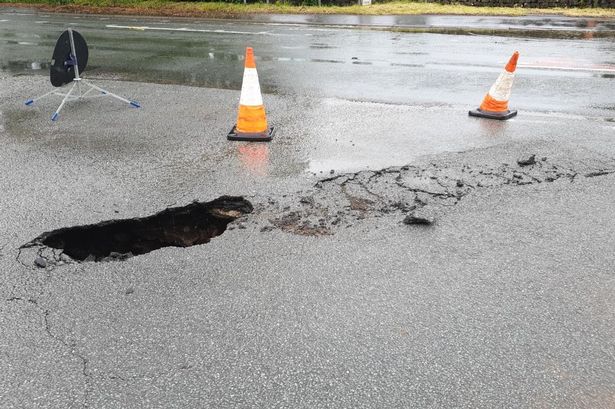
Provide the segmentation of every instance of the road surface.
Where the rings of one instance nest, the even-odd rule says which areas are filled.
[[[615,42],[610,38],[563,39],[392,32],[314,24],[52,15],[21,10],[0,13],[0,210],[0,272],[0,397],[1,407],[147,408],[198,407],[428,407],[611,408],[615,399],[615,281],[613,277],[615,230]],[[45,247],[20,248],[46,231],[104,221],[142,217],[196,200],[209,201],[223,195],[244,196],[255,208],[207,244],[185,248],[168,247],[122,261],[76,263]],[[58,123],[48,120],[58,101],[47,101],[29,109],[22,101],[48,90],[47,65],[57,35],[69,25],[83,33],[90,45],[90,65],[84,76],[108,89],[142,102],[139,111],[105,98],[66,107]],[[254,46],[269,120],[278,130],[271,144],[228,143],[225,137],[235,121],[245,47]],[[466,111],[476,107],[514,50],[522,53],[511,103],[519,117],[504,123],[469,118]],[[435,218],[432,226],[407,225],[402,222],[415,209]],[[39,256],[48,261],[44,269],[35,265]],[[454,24],[482,26],[474,19]],[[535,164],[518,164],[533,155]],[[518,27],[527,19],[510,19]]]

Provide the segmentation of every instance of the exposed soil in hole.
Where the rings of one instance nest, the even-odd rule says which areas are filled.
[[[223,233],[230,222],[245,214],[253,212],[251,203],[240,197],[224,196],[210,202],[195,202],[183,207],[169,208],[151,216],[140,218],[104,221],[96,224],[64,228],[44,233],[23,247],[45,246],[60,250],[74,260],[85,261],[101,261],[113,259],[124,259],[133,255],[144,254],[165,247],[186,247],[207,243],[213,238]]]

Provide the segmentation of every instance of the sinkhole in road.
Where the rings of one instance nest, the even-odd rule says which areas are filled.
[[[131,256],[145,254],[164,247],[187,247],[207,243],[214,237],[221,235],[226,229],[228,224],[238,218],[253,211],[253,207],[250,202],[240,197],[223,196],[210,202],[195,202],[183,207],[168,208],[149,217],[105,221],[95,224],[63,228],[44,233],[23,247],[44,246],[60,250],[74,260],[83,261],[107,261],[115,259],[124,259]]]

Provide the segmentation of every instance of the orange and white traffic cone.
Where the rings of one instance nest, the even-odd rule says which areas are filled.
[[[246,51],[244,71],[241,93],[238,112],[237,122],[231,131],[227,136],[227,140],[252,141],[270,141],[274,133],[274,128],[268,126],[260,88],[258,76],[255,63],[253,49],[247,46]]]
[[[478,109],[469,111],[469,115],[471,116],[503,120],[509,119],[517,115],[517,110],[511,111],[508,107],[508,103],[511,93],[515,69],[516,69],[519,53],[516,51],[510,59],[504,70],[500,75],[495,83],[490,89],[488,93],[484,98],[482,103]]]

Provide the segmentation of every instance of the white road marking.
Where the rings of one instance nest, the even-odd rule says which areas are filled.
[[[592,66],[586,67],[576,66],[578,67],[570,66],[542,65],[536,64],[519,64],[518,67],[521,68],[539,69],[552,70],[577,71],[603,72],[615,72],[615,66]]]
[[[266,31],[257,32],[239,31],[216,29],[217,30],[205,29],[194,29],[182,27],[182,28],[159,27],[137,26],[108,25],[107,25],[106,24],[105,28],[120,29],[126,29],[142,31],[165,31],[188,32],[204,33],[223,34],[257,35],[284,36],[288,35],[268,32]]]
[[[519,63],[516,69],[531,69],[549,71],[591,72],[615,72],[615,65],[611,64],[590,64],[584,65],[580,64],[567,66],[562,64],[552,64],[538,63],[534,64],[530,63]],[[495,69],[499,71],[506,62],[503,62],[497,66],[485,65],[477,65],[461,63],[445,63],[432,62],[424,64],[426,68],[439,68],[443,67],[447,69],[458,69],[478,71],[491,72]]]
[[[0,20],[0,22],[7,22],[10,20],[2,19],[4,20]]]

